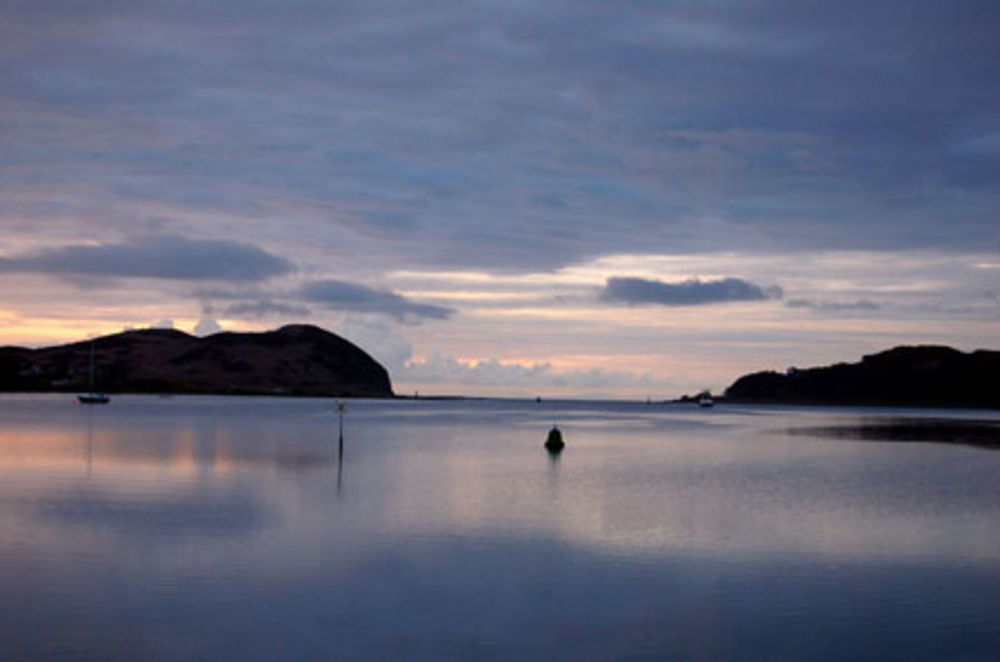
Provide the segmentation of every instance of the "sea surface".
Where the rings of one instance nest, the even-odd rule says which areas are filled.
[[[720,406],[530,401],[346,401],[341,446],[334,399],[119,396],[108,406],[78,406],[69,395],[0,395],[0,660],[795,660],[1000,660],[1000,412],[890,409]],[[568,447],[553,457],[541,447],[552,424],[559,424]]]

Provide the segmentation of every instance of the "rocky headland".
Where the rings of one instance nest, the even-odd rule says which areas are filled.
[[[825,404],[853,405],[946,406],[1000,408],[1000,351],[980,350],[967,353],[949,347],[928,346],[901,346],[875,354],[864,356],[860,362],[802,369],[791,368],[784,372],[766,371],[749,374],[739,378],[725,390],[725,400],[740,402]]]
[[[77,343],[36,349],[9,346],[0,348],[0,391],[36,392],[53,391],[86,391],[89,385],[91,352],[93,346],[96,388],[109,393],[275,394],[353,397],[392,397],[392,388],[388,371],[363,350],[340,336],[311,325],[289,325],[273,331],[257,333],[222,332],[201,338],[175,330],[149,329],[128,331]]]

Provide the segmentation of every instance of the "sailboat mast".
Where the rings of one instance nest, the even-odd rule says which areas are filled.
[[[89,390],[92,395],[94,393],[95,377],[95,345],[92,339],[90,349],[90,359],[89,382]]]
[[[110,397],[95,390],[96,384],[96,341],[92,339],[90,345],[89,387],[89,393],[85,395],[81,394],[77,396],[78,402],[89,405],[98,404],[108,404],[110,401]]]

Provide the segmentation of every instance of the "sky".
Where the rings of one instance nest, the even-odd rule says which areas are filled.
[[[42,346],[140,327],[172,327],[194,334],[272,329],[290,323],[314,323],[351,339],[388,367],[397,393],[656,398],[724,388],[744,372],[847,361],[900,344],[947,344],[965,350],[1000,347],[1000,6],[995,0],[805,0],[549,2],[498,1],[330,2],[323,0],[2,0],[0,4],[0,344]]]

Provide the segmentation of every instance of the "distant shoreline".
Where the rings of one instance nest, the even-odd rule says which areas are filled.
[[[529,404],[612,404],[648,407],[683,407],[699,409],[697,402],[688,396],[672,399],[646,400],[638,398],[596,398],[559,396],[539,399],[531,396],[486,396],[442,395],[375,395],[255,392],[245,391],[131,391],[107,391],[108,396],[117,397],[124,396],[179,397],[190,396],[267,398],[398,401],[427,402],[505,402]],[[751,406],[857,408],[919,409],[964,411],[979,410],[992,412],[1000,411],[1000,407],[947,403],[917,403],[902,401],[833,402],[802,400],[752,400],[727,398],[713,395],[715,406]],[[0,396],[60,395],[75,396],[80,391],[69,389],[49,389],[45,390],[0,390]]]
[[[124,332],[87,341],[45,348],[0,347],[0,393],[81,393],[92,389],[117,394],[362,398],[391,399],[403,401],[452,401],[483,400],[601,402],[643,403],[643,399],[614,397],[484,396],[453,394],[394,393],[388,371],[362,349],[334,334],[312,325],[289,325],[273,331],[254,333],[221,332],[201,339],[175,330],[151,329]],[[902,346],[864,357],[857,363],[841,363],[820,367],[754,372],[738,378],[720,395],[704,391],[671,399],[644,400],[649,405],[739,404],[744,405],[856,406],[1000,410],[1000,352],[985,349],[967,353],[945,346]]]

